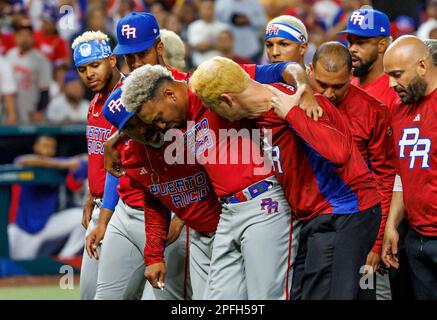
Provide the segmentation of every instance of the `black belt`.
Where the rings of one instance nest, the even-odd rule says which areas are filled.
[[[122,200],[123,203],[128,207],[135,210],[142,211],[144,210],[144,207],[135,206],[131,206],[127,204],[127,203]]]

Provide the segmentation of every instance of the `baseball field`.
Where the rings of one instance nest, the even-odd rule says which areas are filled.
[[[77,280],[75,282],[72,288],[65,289],[61,289],[58,276],[51,276],[47,277],[19,277],[0,279],[0,300],[79,300],[79,284]]]

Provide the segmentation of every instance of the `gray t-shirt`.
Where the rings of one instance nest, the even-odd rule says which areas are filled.
[[[17,97],[16,101],[17,109],[17,118],[20,123],[30,123],[30,113],[37,110],[37,104],[42,90],[48,90],[52,76],[52,68],[48,59],[36,49],[32,49],[24,54],[20,54],[18,48],[13,48],[8,52],[7,57],[13,67],[15,79],[17,84]]]

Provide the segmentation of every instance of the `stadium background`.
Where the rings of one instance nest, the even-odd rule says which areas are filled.
[[[63,200],[59,203],[64,207],[72,206],[72,193],[65,188],[66,169],[62,171],[14,166],[12,163],[17,156],[32,153],[32,146],[37,136],[49,134],[57,139],[57,156],[67,157],[86,153],[85,132],[85,121],[53,121],[45,110],[39,119],[22,124],[19,119],[13,123],[7,123],[5,109],[0,103],[0,299],[78,299],[78,274],[74,280],[74,290],[59,290],[60,267],[65,264],[72,265],[77,273],[80,265],[80,256],[69,259],[59,259],[55,255],[29,260],[11,260],[8,249],[7,226],[11,219],[11,185],[18,183],[42,184],[52,183],[61,185]],[[7,58],[8,51],[14,48],[12,24],[24,18],[30,20],[35,32],[40,32],[45,20],[56,29],[56,37],[51,37],[43,43],[37,43],[38,49],[48,57],[52,65],[51,99],[62,93],[64,85],[70,81],[65,75],[71,67],[71,43],[74,37],[87,30],[100,30],[108,34],[114,43],[116,38],[115,27],[118,20],[129,12],[136,11],[148,11],[156,16],[161,27],[176,32],[184,41],[186,49],[186,70],[192,70],[196,66],[195,49],[190,43],[188,31],[192,23],[199,19],[199,8],[202,0],[126,0],[87,1],[83,0],[33,0],[8,1],[0,0],[0,56]],[[318,45],[326,41],[333,40],[345,41],[334,34],[343,28],[350,12],[364,5],[370,5],[384,12],[390,17],[392,34],[394,38],[404,34],[416,34],[426,23],[431,26],[424,37],[429,38],[436,35],[437,23],[437,1],[413,0],[378,0],[372,1],[356,0],[215,0],[216,8],[229,9],[237,2],[245,2],[247,12],[238,12],[249,17],[257,5],[266,22],[273,18],[282,14],[295,15],[303,21],[308,29],[310,43],[306,61],[311,58],[311,54]],[[263,32],[264,26],[257,25],[250,29],[259,41],[259,50],[255,53],[246,53],[235,44],[225,49],[212,42],[209,47],[210,53],[231,56],[242,61],[261,63],[266,62],[263,50]],[[54,46],[54,39],[61,40],[66,49],[53,56],[47,53],[44,46]],[[235,30],[240,28],[231,21],[221,21],[235,38]],[[93,96],[86,90],[80,98],[88,100]],[[216,10],[213,21],[217,22],[222,14]],[[120,68],[126,72],[123,60],[119,59]]]

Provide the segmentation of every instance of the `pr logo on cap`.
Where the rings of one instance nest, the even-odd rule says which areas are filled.
[[[121,99],[120,97],[119,99],[110,101],[108,105],[110,112],[115,113],[115,109],[116,110],[119,112],[123,111],[121,109],[122,104]]]
[[[79,49],[82,57],[87,57],[91,55],[92,51],[91,45],[89,43],[85,43],[81,45]]]
[[[122,30],[121,31],[122,35],[126,37],[128,39],[130,39],[130,37],[132,34],[133,38],[136,38],[136,28],[134,27],[130,27],[130,25],[128,24],[126,24],[122,26]]]
[[[365,30],[368,29],[373,29],[374,27],[374,23],[373,14],[371,11],[363,12],[355,11],[350,17],[350,23],[351,21],[353,25],[359,25],[361,29]],[[380,32],[386,32],[384,31],[380,30],[382,31]]]
[[[273,24],[272,24],[267,27],[266,33],[270,35],[278,35],[279,29],[279,27],[278,27]]]

